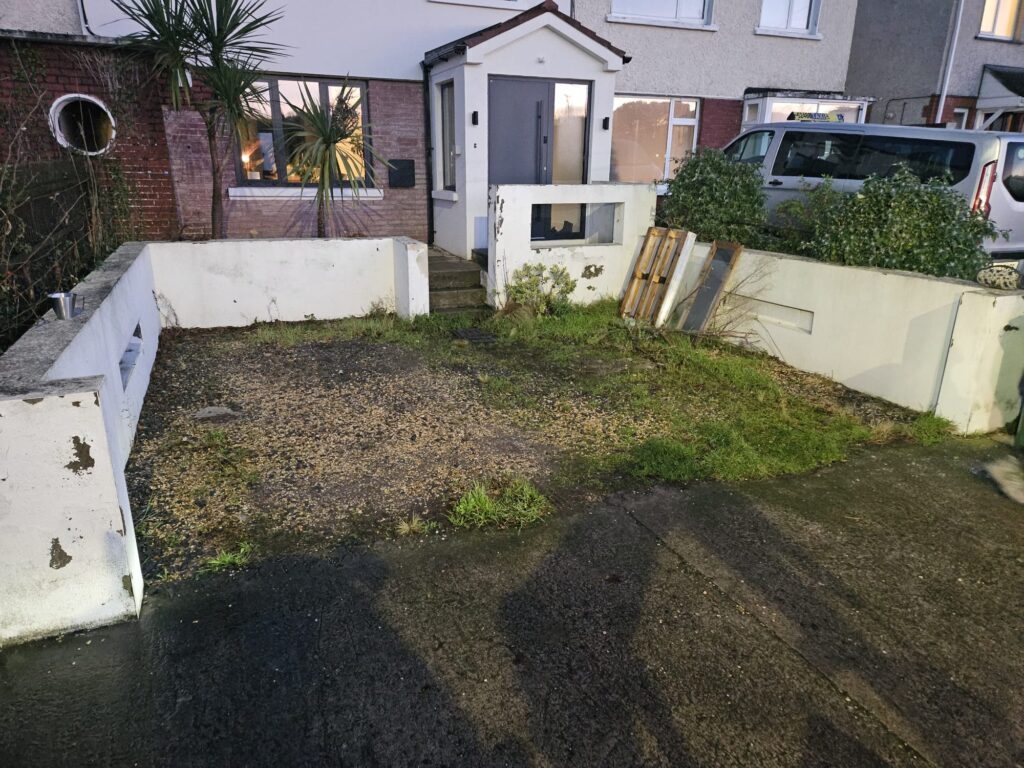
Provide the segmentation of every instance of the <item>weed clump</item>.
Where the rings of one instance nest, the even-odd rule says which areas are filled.
[[[478,528],[489,526],[503,528],[516,527],[521,528],[540,520],[551,512],[552,504],[529,480],[517,478],[495,489],[478,482],[460,498],[448,516],[449,521],[457,528]]]
[[[217,572],[244,567],[249,563],[255,550],[250,542],[241,542],[236,550],[220,550],[217,555],[207,560],[201,570],[205,572]]]

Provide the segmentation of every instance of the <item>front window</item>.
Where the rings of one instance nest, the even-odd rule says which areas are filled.
[[[1021,5],[1021,0],[986,0],[982,20],[980,34],[1008,40],[1018,37],[1018,27]]]
[[[615,98],[612,134],[611,177],[613,181],[643,183],[665,180],[673,174],[678,164],[694,152],[698,122],[698,101],[691,99],[678,99],[655,97],[622,96]]]
[[[440,85],[441,142],[442,183],[444,189],[454,191],[456,187],[456,156],[455,121],[454,82],[447,82]]]
[[[774,136],[774,131],[768,130],[755,131],[740,137],[727,147],[724,151],[728,159],[733,162],[745,163],[757,165],[761,164],[767,154]]]
[[[365,89],[362,84],[322,81],[269,78],[256,86],[267,94],[266,103],[257,106],[255,115],[243,123],[240,130],[239,178],[242,183],[270,185],[297,185],[303,182],[303,171],[291,161],[299,145],[315,139],[304,129],[294,107],[303,107],[306,90],[317,104],[351,125],[354,137],[338,144],[337,151],[349,156],[350,162],[341,166],[344,186],[352,181],[346,174],[346,166],[358,180],[367,181],[366,155],[361,149],[364,139],[361,134],[365,121]]]
[[[769,122],[783,122],[791,120],[808,120],[812,115],[815,120],[828,119],[836,122],[851,123],[857,123],[861,121],[862,106],[861,102],[809,101],[772,101]]]
[[[612,0],[612,13],[616,15],[700,24],[710,23],[707,15],[711,4],[705,0]]]
[[[763,0],[760,21],[760,29],[812,34],[816,32],[819,0]]]

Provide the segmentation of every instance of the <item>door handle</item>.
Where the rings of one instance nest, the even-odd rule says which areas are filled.
[[[769,181],[767,185],[775,187],[782,186],[784,182],[781,182],[783,181],[776,179],[772,179],[774,180]]]

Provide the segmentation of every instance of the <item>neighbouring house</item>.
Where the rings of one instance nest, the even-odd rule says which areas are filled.
[[[1024,128],[1024,14],[1020,0],[859,0],[847,88],[875,97],[869,116],[871,122],[912,125],[933,125],[1019,132]]]

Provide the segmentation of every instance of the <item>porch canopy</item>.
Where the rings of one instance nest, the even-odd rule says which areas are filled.
[[[1003,111],[1012,111],[1024,109],[1024,68],[1020,68],[992,65],[984,65],[977,103],[977,109],[984,112]]]
[[[488,188],[495,184],[581,184],[609,180],[611,148],[610,122],[614,105],[615,75],[629,59],[623,51],[559,10],[550,0],[486,28],[426,52],[423,60],[429,91],[433,184],[434,241],[441,247],[466,258],[474,248],[486,248]],[[579,225],[578,217],[558,215],[548,226],[572,228]]]

